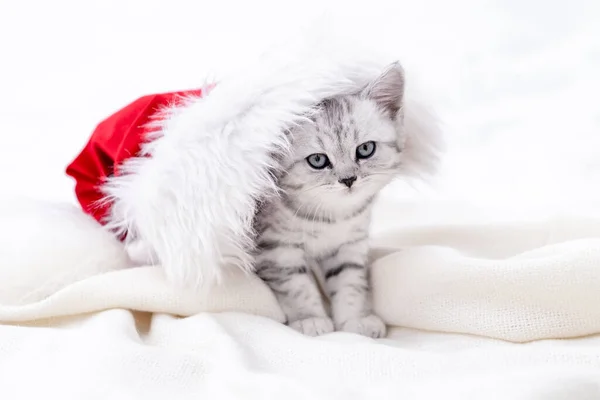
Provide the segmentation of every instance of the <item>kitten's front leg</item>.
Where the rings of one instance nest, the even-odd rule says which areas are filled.
[[[284,243],[269,243],[269,246],[264,246],[256,261],[256,271],[259,277],[271,288],[287,318],[289,326],[307,335],[315,336],[331,332],[335,329],[333,323],[327,314],[318,288],[305,261],[304,250]]]
[[[366,263],[368,251],[368,242],[366,238],[364,240],[341,246],[337,253],[321,262],[327,293],[330,299],[334,323],[337,330],[352,332],[375,338],[384,337],[386,332],[386,327],[382,320],[372,312],[368,271]]]

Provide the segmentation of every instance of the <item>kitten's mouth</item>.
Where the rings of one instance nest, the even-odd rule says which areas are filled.
[[[351,186],[353,187],[344,187],[343,190],[347,195],[351,195],[355,194],[358,190],[359,189],[355,186]]]

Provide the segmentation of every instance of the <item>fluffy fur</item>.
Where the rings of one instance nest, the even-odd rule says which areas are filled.
[[[377,57],[353,44],[319,39],[295,45],[288,43],[218,82],[208,95],[202,98],[191,98],[182,106],[165,110],[146,146],[138,157],[132,157],[121,167],[122,175],[110,178],[104,188],[107,200],[113,203],[107,226],[120,232],[128,232],[126,247],[139,259],[161,265],[170,281],[180,285],[202,285],[217,282],[224,271],[223,266],[232,265],[251,271],[252,225],[258,202],[275,194],[277,188],[273,172],[281,169],[278,161],[289,154],[289,143],[286,132],[305,121],[307,113],[323,99],[353,93],[374,80],[393,59]],[[435,159],[437,128],[414,111],[408,98],[405,104],[405,133],[398,140],[414,159],[406,173],[415,174],[432,171]]]
[[[327,99],[317,106],[310,120],[291,131],[291,155],[282,162],[284,171],[278,182],[282,190],[281,195],[264,204],[257,216],[257,232],[256,269],[258,274],[273,290],[291,326],[308,335],[319,335],[335,329],[354,332],[373,337],[382,337],[385,333],[385,324],[372,312],[367,260],[369,247],[368,236],[372,206],[377,193],[395,177],[404,161],[403,152],[398,140],[403,131],[402,101],[404,89],[403,69],[396,62],[379,77],[357,94]],[[320,278],[321,287],[331,302],[331,313],[327,313],[317,284],[312,277],[311,270]]]

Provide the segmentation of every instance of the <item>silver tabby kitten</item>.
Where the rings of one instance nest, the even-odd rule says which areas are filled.
[[[372,206],[375,196],[397,174],[402,158],[398,140],[404,82],[403,72],[399,64],[393,64],[379,78],[358,94],[324,100],[316,109],[311,121],[295,129],[292,135],[292,153],[290,158],[283,161],[284,173],[278,180],[283,195],[261,206],[256,219],[257,240],[256,269],[258,276],[268,284],[278,299],[290,326],[308,335],[314,336],[337,330],[353,332],[372,337],[385,336],[385,326],[381,319],[372,313],[367,262],[369,248],[368,237]],[[329,299],[329,311],[322,300],[320,288]]]

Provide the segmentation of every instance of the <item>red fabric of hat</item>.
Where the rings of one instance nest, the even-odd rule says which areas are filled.
[[[110,204],[100,202],[104,196],[100,189],[106,178],[110,176],[119,174],[119,165],[125,160],[138,154],[148,132],[148,124],[155,121],[156,113],[166,107],[179,104],[184,97],[195,96],[202,96],[201,89],[192,90],[149,95],[139,98],[102,121],[96,128],[85,146],[78,156],[68,166],[65,173],[75,179],[75,194],[83,210],[102,223],[110,208]]]

